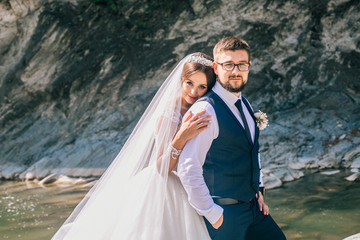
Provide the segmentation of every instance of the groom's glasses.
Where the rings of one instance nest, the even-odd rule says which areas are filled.
[[[231,63],[221,63],[215,62],[218,64],[222,66],[223,70],[228,71],[233,71],[235,67],[236,66],[237,66],[239,71],[247,71],[249,70],[250,64],[248,63],[241,63],[237,64]]]

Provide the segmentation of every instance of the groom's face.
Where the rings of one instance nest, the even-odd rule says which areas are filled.
[[[234,51],[228,50],[220,52],[215,58],[215,62],[213,63],[215,73],[218,77],[219,83],[227,90],[237,95],[237,94],[241,92],[247,83],[248,79],[249,70],[245,71],[240,71],[236,65],[232,71],[224,70],[221,64],[231,63],[234,64],[247,63],[251,66],[251,61],[249,61],[249,57],[246,50],[236,50]]]

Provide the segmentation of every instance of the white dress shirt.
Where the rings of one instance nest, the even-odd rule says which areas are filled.
[[[219,205],[215,204],[210,194],[203,177],[203,171],[202,167],[205,161],[206,155],[211,146],[213,140],[217,138],[219,133],[219,127],[215,111],[211,104],[205,101],[195,102],[183,119],[187,119],[187,114],[191,111],[194,115],[199,112],[206,110],[205,115],[210,114],[212,117],[208,128],[187,142],[179,158],[177,169],[178,175],[188,195],[189,202],[199,215],[206,217],[208,221],[212,224],[216,223],[223,213],[223,209]],[[224,89],[217,81],[212,89],[228,106],[237,118],[239,122],[243,125],[239,110],[236,108],[235,103],[242,96],[237,97],[225,89]],[[246,117],[250,132],[253,142],[255,135],[255,123],[243,101],[242,106]],[[262,175],[260,170],[260,186],[262,186]],[[260,155],[259,157],[259,167],[260,165]]]

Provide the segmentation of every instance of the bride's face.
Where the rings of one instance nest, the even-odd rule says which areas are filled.
[[[195,101],[205,94],[207,90],[207,80],[206,76],[202,71],[201,73],[200,71],[195,73],[186,79],[182,81],[182,102],[188,105],[192,105]]]

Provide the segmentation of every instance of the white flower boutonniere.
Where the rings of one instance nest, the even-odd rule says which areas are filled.
[[[256,118],[257,128],[258,126],[259,130],[264,130],[268,125],[268,121],[266,113],[264,113],[260,111],[258,111],[258,112],[254,114]]]

